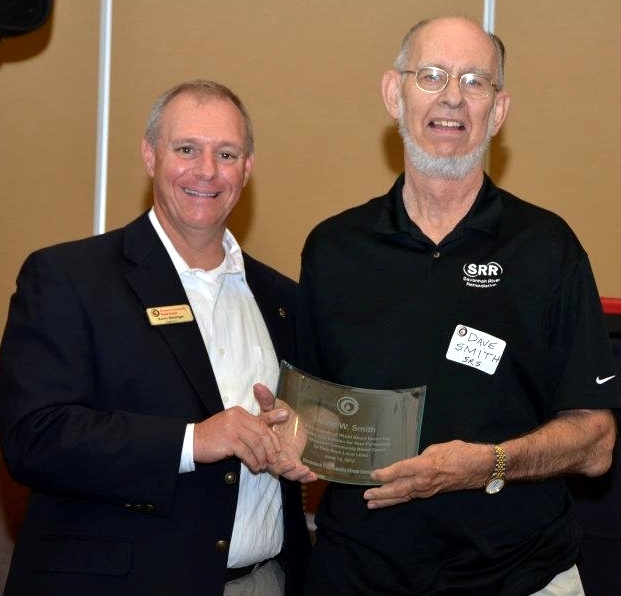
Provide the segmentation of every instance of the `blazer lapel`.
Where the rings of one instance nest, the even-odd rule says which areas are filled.
[[[166,250],[145,214],[127,226],[125,230],[125,255],[136,263],[136,267],[125,277],[142,303],[145,314],[145,324],[150,324],[146,314],[148,308],[185,304],[190,305],[178,275]],[[223,407],[218,388],[205,345],[195,320],[191,322],[161,325],[156,327],[167,342],[179,365],[183,370],[198,395],[210,412],[221,411]]]

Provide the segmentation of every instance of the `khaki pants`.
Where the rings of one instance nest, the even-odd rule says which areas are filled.
[[[575,565],[568,570],[558,575],[543,589],[531,596],[585,596],[579,573]]]
[[[284,573],[281,567],[277,561],[270,561],[249,574],[241,578],[227,582],[225,585],[223,596],[282,596],[284,593]]]

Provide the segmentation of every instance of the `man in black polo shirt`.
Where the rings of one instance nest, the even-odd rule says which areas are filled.
[[[503,89],[504,45],[474,22],[460,17],[442,17],[416,25],[407,35],[393,69],[384,74],[382,89],[387,111],[397,120],[404,143],[405,170],[388,193],[329,219],[312,231],[302,253],[302,329],[303,368],[329,381],[378,389],[428,385],[419,455],[374,472],[377,487],[328,484],[316,518],[318,532],[306,592],[308,596],[482,595],[583,594],[575,563],[580,535],[571,518],[563,474],[601,475],[609,468],[616,430],[610,409],[619,407],[619,388],[597,291],[587,255],[566,223],[554,214],[527,203],[496,187],[483,172],[482,161],[491,137],[499,131],[509,108],[509,96]]]

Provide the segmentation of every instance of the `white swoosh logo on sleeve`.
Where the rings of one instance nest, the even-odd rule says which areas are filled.
[[[612,375],[602,379],[601,380],[599,376],[596,377],[596,383],[599,385],[603,384],[612,379],[617,375]]]

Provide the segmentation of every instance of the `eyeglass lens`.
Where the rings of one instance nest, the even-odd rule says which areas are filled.
[[[436,67],[423,67],[416,72],[416,84],[424,91],[435,93],[444,90],[448,84],[449,78],[448,73],[443,70]],[[484,76],[472,73],[465,73],[459,79],[459,84],[463,94],[472,97],[487,97],[490,93],[492,89],[492,83]]]

